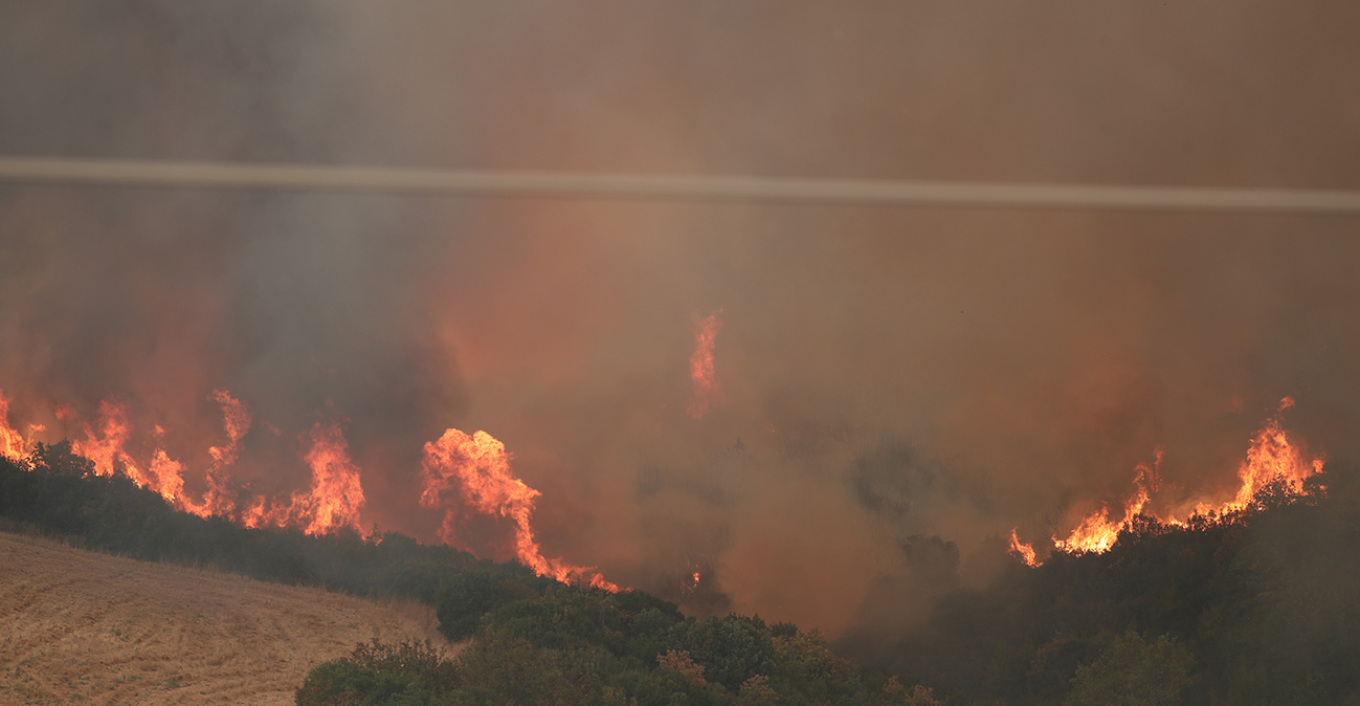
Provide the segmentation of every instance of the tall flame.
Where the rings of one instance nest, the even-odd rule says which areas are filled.
[[[220,405],[223,416],[223,426],[228,438],[227,445],[208,447],[209,454],[213,461],[206,474],[207,489],[201,502],[189,504],[186,500],[186,509],[202,516],[216,515],[231,516],[235,510],[235,502],[229,490],[227,469],[237,461],[241,441],[251,427],[252,417],[248,409],[240,400],[233,398],[227,390],[220,388],[213,391],[209,398]]]
[[[359,469],[350,459],[348,445],[338,424],[324,425],[318,422],[310,431],[311,447],[305,457],[313,473],[313,484],[310,494],[311,520],[304,531],[311,534],[320,534],[343,526],[363,532],[359,520],[359,510],[365,500],[359,477]]]
[[[105,400],[99,405],[96,421],[97,431],[88,424],[84,425],[84,438],[73,440],[72,451],[92,461],[97,474],[107,476],[114,474],[115,470],[120,470],[139,485],[160,492],[158,479],[144,472],[124,447],[132,436],[133,428],[127,417],[126,404],[113,400]]]
[[[532,527],[532,517],[539,492],[514,476],[510,468],[511,456],[500,441],[482,430],[470,435],[450,427],[438,440],[425,444],[422,465],[423,491],[419,502],[422,506],[434,508],[443,505],[446,494],[456,491],[471,508],[482,514],[501,516],[513,520],[515,528],[515,551],[517,559],[540,576],[549,576],[563,582],[583,583],[615,593],[620,589],[592,568],[573,566],[560,559],[549,559],[543,556]],[[448,544],[456,539],[455,510],[447,507],[439,536]]]
[[[721,399],[721,392],[715,376],[714,349],[717,335],[722,325],[720,308],[698,322],[695,338],[695,348],[690,359],[690,372],[693,385],[693,395],[687,407],[688,414],[695,419],[701,418],[708,413],[710,406]]]
[[[324,424],[318,421],[309,433],[310,448],[304,457],[313,472],[310,491],[294,493],[287,503],[272,502],[264,498],[256,498],[242,511],[242,523],[247,527],[296,527],[308,534],[322,534],[343,528],[349,529],[367,537],[359,517],[359,511],[365,501],[360,479],[360,472],[349,456],[348,445],[338,423]]]
[[[1282,414],[1294,405],[1294,400],[1286,396],[1281,402],[1275,415],[1253,436],[1247,455],[1238,472],[1241,482],[1237,495],[1218,509],[1219,514],[1243,510],[1249,506],[1256,493],[1271,482],[1283,480],[1293,492],[1302,492],[1304,481],[1322,471],[1326,459],[1321,456],[1309,459],[1282,427]]]
[[[1031,567],[1039,566],[1041,562],[1037,561],[1036,552],[1032,544],[1025,543],[1020,540],[1018,536],[1018,528],[1013,528],[1010,533],[1009,540],[1009,545],[1010,551],[1020,557],[1025,564]]]
[[[240,446],[253,421],[248,408],[224,389],[216,389],[209,398],[221,405],[227,444],[208,448],[212,463],[206,473],[208,488],[201,500],[196,500],[185,491],[184,464],[170,457],[159,443],[166,432],[157,424],[154,429],[155,446],[145,464],[138,462],[126,448],[135,433],[124,403],[108,399],[100,404],[94,424],[83,424],[83,437],[72,440],[72,451],[90,460],[97,474],[108,476],[120,471],[138,485],[158,493],[178,509],[205,517],[216,515],[232,519],[250,527],[272,526],[296,528],[310,534],[321,534],[345,527],[364,534],[358,513],[364,502],[359,470],[350,460],[347,443],[338,424],[316,424],[307,436],[308,450],[303,457],[312,470],[312,485],[308,491],[295,493],[284,503],[257,496],[240,509],[236,506],[228,470],[239,458]],[[9,424],[9,400],[0,391],[0,454],[15,461],[28,458],[27,440]],[[76,412],[67,405],[57,409],[59,419],[76,420]],[[31,430],[41,430],[42,426],[32,425]]]
[[[27,443],[23,436],[9,424],[9,400],[0,389],[0,456],[17,461],[26,457],[27,453],[26,449]]]

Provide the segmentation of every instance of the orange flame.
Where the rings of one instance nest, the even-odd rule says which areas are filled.
[[[147,485],[159,493],[177,507],[181,509],[189,509],[183,491],[184,482],[182,477],[183,465],[177,461],[171,459],[163,449],[155,449],[149,466],[150,476],[150,481]]]
[[[349,529],[367,537],[358,513],[365,501],[360,479],[360,472],[349,456],[348,445],[338,423],[325,424],[317,422],[309,433],[311,447],[304,457],[312,471],[312,488],[307,492],[294,493],[286,504],[271,502],[262,497],[254,499],[241,513],[241,521],[247,528],[274,527],[296,527],[308,534],[317,535],[343,528]]]
[[[84,426],[85,438],[72,441],[72,451],[92,461],[97,474],[108,476],[120,469],[138,485],[147,486],[152,484],[152,479],[145,475],[124,448],[132,433],[132,427],[127,418],[126,406],[120,402],[105,400],[99,406],[97,416],[98,435],[88,423]]]
[[[305,457],[313,472],[313,485],[310,496],[313,509],[311,521],[304,531],[310,534],[318,534],[342,527],[348,527],[363,534],[359,519],[359,510],[365,500],[359,478],[359,469],[350,459],[348,445],[338,424],[324,425],[318,422],[310,432],[312,445]]]
[[[253,498],[244,508],[237,509],[225,470],[237,461],[241,443],[253,420],[246,406],[223,389],[216,389],[209,398],[221,405],[227,444],[207,449],[213,461],[206,473],[208,488],[201,501],[195,501],[185,493],[184,464],[170,457],[159,444],[166,431],[158,424],[152,429],[156,444],[146,465],[139,464],[125,448],[134,433],[124,404],[109,399],[100,404],[95,424],[84,424],[84,437],[72,441],[72,452],[90,459],[97,474],[108,476],[119,470],[138,485],[158,493],[178,509],[204,517],[216,515],[233,519],[248,527],[295,527],[309,534],[320,534],[347,527],[365,536],[358,514],[365,501],[357,468],[350,459],[347,444],[338,424],[316,424],[309,434],[310,446],[304,458],[313,471],[310,491],[294,493],[285,504],[262,497]],[[16,460],[27,458],[27,440],[8,424],[9,400],[0,393],[0,454]],[[62,405],[55,411],[60,420],[78,419],[72,406]],[[31,430],[42,431],[41,425],[30,425]]]
[[[1032,545],[1022,542],[1018,537],[1018,528],[1013,528],[1010,533],[1009,540],[1009,547],[1011,552],[1019,556],[1024,563],[1031,567],[1036,567],[1042,563],[1037,560],[1035,551]]]
[[[1231,517],[1249,508],[1257,493],[1271,483],[1283,481],[1291,493],[1301,493],[1307,479],[1323,472],[1325,460],[1321,455],[1310,457],[1282,426],[1282,414],[1295,404],[1292,398],[1285,396],[1272,417],[1252,436],[1246,458],[1237,471],[1241,482],[1233,498],[1217,503],[1197,502],[1192,516],[1207,517]],[[1155,490],[1163,452],[1158,448],[1154,466],[1140,465],[1135,480],[1137,491],[1125,504],[1123,516],[1119,521],[1111,520],[1107,506],[1085,517],[1066,539],[1052,538],[1055,548],[1068,553],[1105,552],[1113,546],[1120,532],[1128,528],[1143,511]],[[1163,524],[1182,526],[1187,522],[1168,516],[1154,518]],[[1033,566],[1018,539],[1012,530],[1012,549],[1019,552]]]
[[[19,461],[25,458],[27,454],[27,442],[17,430],[10,426],[9,419],[9,400],[0,389],[0,455],[14,461]]]
[[[500,441],[482,430],[470,435],[450,427],[439,440],[425,444],[422,465],[423,491],[419,503],[425,507],[440,507],[446,493],[457,491],[468,505],[480,513],[510,518],[515,524],[515,551],[517,559],[540,576],[549,576],[562,582],[581,583],[612,592],[621,590],[593,568],[574,566],[560,559],[549,559],[543,556],[532,529],[532,516],[537,498],[542,494],[514,476],[510,468],[511,456]],[[454,510],[447,507],[439,536],[447,543],[453,543],[456,535]]]
[[[1222,505],[1218,514],[1239,511],[1248,507],[1256,493],[1267,484],[1279,480],[1285,481],[1293,492],[1302,492],[1304,481],[1322,471],[1326,459],[1320,456],[1309,459],[1303,451],[1294,444],[1288,433],[1282,429],[1282,414],[1294,405],[1294,400],[1286,396],[1281,402],[1275,415],[1253,436],[1246,459],[1238,469],[1242,483],[1234,499]]]
[[[252,417],[247,407],[239,400],[233,398],[227,390],[220,388],[213,391],[209,398],[221,406],[224,429],[229,440],[225,446],[211,446],[208,450],[213,461],[206,474],[207,488],[201,503],[190,505],[187,509],[201,516],[230,516],[236,507],[229,491],[226,468],[234,464],[238,457],[241,440],[250,429]]]
[[[721,391],[715,376],[714,348],[717,334],[722,326],[720,308],[698,322],[695,338],[695,348],[690,360],[690,372],[693,383],[693,396],[687,407],[688,414],[695,419],[702,418],[709,410],[711,404],[719,403],[721,396]]]
[[[1154,465],[1139,464],[1135,481],[1138,490],[1125,504],[1123,516],[1118,522],[1110,520],[1107,505],[1087,517],[1072,532],[1067,539],[1052,538],[1055,548],[1070,553],[1094,552],[1102,553],[1112,548],[1120,532],[1130,525],[1143,510],[1155,489],[1157,476],[1163,457],[1163,450],[1158,448],[1155,453]]]

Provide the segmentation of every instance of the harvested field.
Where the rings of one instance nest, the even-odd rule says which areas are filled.
[[[434,608],[419,604],[358,598],[317,589],[269,584],[222,572],[150,563],[76,549],[49,539],[0,533],[0,704],[291,704],[294,691],[314,664],[348,654],[356,643],[375,637],[388,641],[412,638],[447,644],[437,633]]]

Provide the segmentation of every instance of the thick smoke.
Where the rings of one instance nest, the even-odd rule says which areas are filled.
[[[1035,539],[1069,530],[1087,512],[1130,493],[1136,469],[1163,448],[1161,503],[1230,496],[1249,436],[1288,394],[1298,400],[1284,424],[1331,457],[1354,455],[1360,386],[1354,330],[1360,299],[1355,218],[877,208],[272,194],[10,185],[0,187],[0,386],[12,399],[12,421],[47,425],[49,441],[80,430],[51,411],[63,403],[90,421],[104,398],[123,400],[139,430],[162,424],[169,453],[202,475],[225,440],[213,390],[227,388],[255,417],[235,473],[255,491],[288,493],[307,481],[299,440],[319,422],[342,424],[365,489],[364,522],[436,539],[444,514],[418,505],[421,448],[450,428],[489,431],[512,453],[514,472],[540,493],[534,522],[544,555],[602,569],[611,580],[675,597],[691,610],[755,612],[840,633],[855,624],[909,626],[949,587],[988,580],[1012,527]],[[659,173],[1354,188],[1360,96],[1353,89],[1355,7],[1315,3],[1308,13],[1261,1],[1235,7],[1044,3],[861,3],[506,4],[232,3],[143,2],[112,9],[12,3],[0,15],[0,154]],[[699,420],[686,413],[695,320],[722,309],[713,368],[724,399]]]

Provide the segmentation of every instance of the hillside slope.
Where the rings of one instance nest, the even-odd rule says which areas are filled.
[[[263,583],[232,574],[151,563],[76,549],[51,540],[0,532],[0,703],[287,704],[312,665],[348,654],[355,644],[376,637],[387,641],[428,638],[442,646],[433,607],[412,603],[363,599],[311,588]]]

